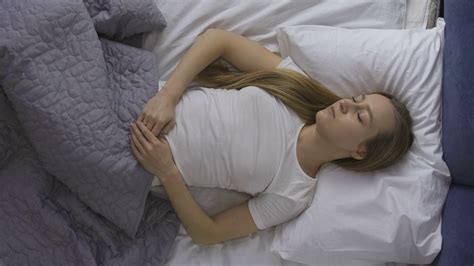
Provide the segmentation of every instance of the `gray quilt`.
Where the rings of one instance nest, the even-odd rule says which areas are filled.
[[[179,221],[170,203],[149,193],[153,176],[142,167],[132,153],[128,139],[130,121],[135,121],[149,98],[156,93],[159,76],[156,70],[156,55],[128,45],[140,39],[140,35],[151,30],[159,30],[167,25],[153,0],[87,0],[81,1],[47,0],[0,0],[0,265],[144,265],[159,265],[165,263],[180,225]]]

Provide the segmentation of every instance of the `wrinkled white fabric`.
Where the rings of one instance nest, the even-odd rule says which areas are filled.
[[[273,52],[279,52],[275,29],[279,27],[297,25],[328,25],[352,28],[400,29],[405,27],[407,5],[406,0],[381,1],[377,0],[352,1],[344,0],[321,0],[317,1],[309,0],[244,0],[227,0],[223,1],[209,0],[156,0],[157,4],[169,24],[165,29],[146,35],[144,48],[151,50],[159,56],[158,69],[162,80],[167,80],[184,53],[190,48],[198,35],[202,33],[208,28],[214,27],[234,32],[257,42]]]
[[[387,92],[406,105],[413,120],[414,143],[404,157],[392,166],[375,171],[359,173],[329,164],[320,170],[317,190],[311,206],[300,216],[283,225],[276,232],[271,249],[287,259],[304,263],[316,261],[329,264],[335,258],[355,258],[377,261],[389,261],[416,264],[431,264],[441,249],[442,241],[441,228],[442,210],[448,191],[451,179],[449,169],[444,161],[441,140],[442,59],[443,55],[445,21],[439,17],[436,28],[427,30],[421,29],[397,30],[353,29],[323,26],[302,26],[278,28],[277,33],[282,56],[289,56],[311,77],[316,79],[342,97],[373,93],[374,89]]]

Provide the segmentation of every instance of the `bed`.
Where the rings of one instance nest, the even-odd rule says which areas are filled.
[[[436,52],[431,68],[437,70],[422,76],[430,89],[422,90],[425,109],[420,111],[420,122],[427,112],[440,113],[440,81],[431,75],[440,69],[444,22],[438,20],[440,3],[434,0],[362,1],[225,1],[157,0],[150,5],[126,6],[139,12],[134,15],[120,14],[119,9],[107,9],[109,17],[100,12],[105,8],[91,1],[84,1],[85,6],[65,6],[61,12],[80,9],[85,12],[76,12],[87,22],[87,11],[93,20],[72,28],[71,32],[87,27],[86,33],[91,34],[91,26],[97,30],[99,39],[86,48],[90,51],[102,50],[106,62],[99,61],[94,64],[95,75],[87,76],[87,65],[72,73],[72,77],[86,77],[77,81],[84,87],[76,86],[75,80],[66,79],[53,84],[58,88],[67,87],[82,88],[81,92],[69,91],[61,97],[75,99],[82,95],[83,101],[62,103],[54,110],[40,102],[32,109],[28,104],[41,95],[41,90],[14,90],[15,86],[28,86],[23,79],[36,81],[41,73],[31,72],[27,60],[9,61],[17,72],[8,69],[3,61],[2,70],[20,77],[10,81],[8,75],[2,75],[1,121],[5,121],[0,151],[7,151],[0,164],[3,200],[15,204],[1,205],[0,262],[6,264],[25,263],[36,260],[43,264],[228,265],[398,265],[431,263],[441,250],[441,211],[450,181],[449,171],[441,158],[439,117],[419,125],[420,135],[427,138],[411,156],[425,163],[423,172],[419,172],[427,186],[415,182],[413,205],[395,207],[389,204],[408,204],[394,199],[406,185],[400,185],[400,179],[388,179],[377,193],[394,188],[393,196],[383,196],[387,202],[379,206],[384,213],[390,231],[386,238],[377,237],[378,224],[370,222],[378,210],[366,213],[367,219],[358,221],[364,229],[355,229],[343,222],[359,215],[346,210],[339,212],[340,222],[331,231],[317,230],[323,240],[312,250],[313,239],[304,237],[304,224],[312,217],[309,211],[287,224],[262,231],[247,237],[211,246],[199,246],[193,242],[177,219],[162,188],[152,188],[150,194],[151,176],[131,160],[130,153],[124,154],[126,143],[120,140],[128,123],[138,116],[145,102],[161,88],[176,64],[198,35],[208,28],[214,27],[236,32],[261,43],[271,51],[285,57],[290,57],[312,76],[322,75],[324,69],[310,68],[312,62],[305,62],[304,43],[298,43],[301,26],[321,26],[317,28],[304,28],[307,37],[316,32],[329,38],[336,30],[341,38],[350,38],[353,34],[370,39],[375,30],[412,30],[421,47],[428,37],[434,40],[426,48]],[[226,191],[216,188],[190,188],[191,193],[205,211],[211,215],[248,199],[249,195],[235,191]],[[98,118],[110,115],[108,111],[70,118],[71,114],[83,114],[87,109],[70,113],[75,105],[93,102],[97,95],[105,102],[113,98],[115,120],[108,120],[119,124],[118,130]],[[320,186],[337,191],[337,184],[328,180],[332,175],[344,187],[342,175],[350,175],[328,165]],[[86,152],[60,144],[81,138],[77,133],[99,138],[100,143],[87,138],[74,144],[94,147]],[[314,56],[325,61],[324,52],[331,48],[326,39]],[[93,134],[94,130],[118,135],[113,143],[106,138]],[[314,202],[327,202],[331,193],[321,191]],[[23,138],[11,140],[22,128],[31,129]],[[348,84],[338,82],[339,94],[349,93]],[[51,126],[68,137],[64,140],[54,131],[38,130]],[[89,83],[93,88],[106,87],[100,94],[90,94]],[[1,7],[8,13],[16,5],[7,1]],[[355,204],[350,191],[341,203]],[[331,214],[329,208],[318,207],[313,212]],[[40,28],[35,28],[43,38],[54,38]],[[82,47],[66,46],[75,54],[80,54]],[[369,198],[359,198],[361,206],[370,206]],[[10,153],[12,143],[22,143],[21,148]],[[362,174],[354,179],[370,187]],[[46,78],[38,86],[45,90],[50,85]],[[429,206],[430,211],[413,214],[423,206]],[[92,56],[82,55],[87,62],[97,60]],[[364,248],[355,249],[351,237]],[[56,68],[67,69],[67,59]],[[127,202],[120,201],[120,195],[128,195]],[[398,210],[391,217],[389,205]],[[331,73],[326,73],[326,82],[330,83]],[[407,39],[404,31],[396,38]],[[137,22],[135,17],[151,19]],[[40,52],[21,50],[40,56]],[[48,13],[48,9],[36,8],[41,12]],[[10,55],[7,48],[0,55]],[[323,220],[320,228],[330,223]],[[119,1],[110,1],[112,8]],[[353,64],[362,64],[355,57]],[[69,125],[62,122],[68,117]],[[119,180],[123,186],[114,185]],[[410,95],[418,91],[408,90]],[[10,121],[14,115],[18,121]],[[73,151],[78,157],[70,157]],[[89,159],[88,153],[96,155]]]
[[[277,39],[277,33],[272,31],[272,27],[282,27],[294,25],[341,25],[349,28],[354,27],[365,27],[361,25],[353,25],[344,19],[331,21],[318,21],[320,17],[326,18],[331,16],[331,12],[338,15],[345,12],[350,12],[350,6],[341,7],[321,4],[312,4],[299,6],[295,3],[289,6],[284,0],[277,4],[263,1],[258,12],[249,12],[248,7],[252,4],[241,4],[240,8],[229,7],[233,4],[225,3],[210,9],[211,2],[207,1],[177,1],[173,2],[157,1],[157,4],[174,27],[168,27],[162,31],[152,33],[145,37],[143,47],[152,51],[157,55],[161,55],[160,70],[161,74],[159,90],[182,55],[190,46],[194,38],[206,28],[215,27],[237,32],[261,43],[273,52],[281,54],[281,46]],[[182,226],[181,226],[177,237],[170,254],[168,265],[196,264],[229,265],[249,264],[270,265],[297,265],[305,263],[285,259],[274,248],[275,229],[266,230],[256,235],[222,244],[218,244],[211,247],[201,247],[193,243]],[[397,6],[383,6],[401,17],[389,16],[384,18],[387,24],[382,23],[378,24],[376,17],[366,17],[367,21],[360,23],[367,23],[366,27],[403,29],[416,28],[433,28],[439,11],[437,1],[407,1],[403,10],[396,10]],[[190,187],[192,194],[208,214],[213,214],[248,199],[248,195],[232,191],[223,191],[217,188],[204,188]],[[349,260],[332,256],[326,263],[315,261],[310,265],[340,265],[344,264],[357,265],[384,265],[385,262],[362,260]],[[260,18],[258,14],[271,14],[277,10],[287,10],[289,19],[278,17],[273,20],[265,21]],[[161,197],[167,199],[166,194],[162,188],[154,188],[154,192]],[[318,8],[323,9],[326,14],[319,17]],[[244,13],[248,11],[251,15],[244,19]],[[232,14],[231,19],[226,15]],[[233,17],[239,18],[234,21]]]

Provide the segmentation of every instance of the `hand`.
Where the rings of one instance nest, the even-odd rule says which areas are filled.
[[[151,132],[155,136],[168,133],[170,129],[176,125],[175,118],[176,101],[170,96],[163,94],[158,93],[148,101],[139,117],[137,121],[142,122]]]
[[[161,178],[170,174],[176,166],[172,155],[170,147],[167,141],[164,137],[155,137],[147,127],[140,122],[133,123],[131,127],[131,135],[130,137],[132,150],[135,156],[144,168],[151,173]]]

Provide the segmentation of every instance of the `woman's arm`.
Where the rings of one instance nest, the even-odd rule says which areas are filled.
[[[249,72],[266,69],[273,69],[283,60],[278,56],[272,53],[263,46],[240,35],[225,30],[210,28],[200,35],[188,51],[184,55],[166,83],[160,91],[160,94],[169,95],[177,103],[187,86],[196,76],[199,73],[210,64],[222,56],[224,59],[242,72]]]
[[[187,232],[195,243],[202,244],[207,243],[207,239],[213,234],[214,226],[214,222],[202,209],[193,198],[180,173],[176,167],[173,167],[173,169],[167,176],[160,176],[160,181],[164,187],[170,201],[179,218]]]
[[[189,191],[174,161],[170,146],[168,142],[165,138],[154,136],[152,132],[142,122],[138,121],[135,125],[133,122],[130,128],[131,132],[130,137],[132,151],[139,162],[145,169],[159,178],[167,193],[173,207],[188,233],[195,242],[204,245],[216,243],[248,235],[257,231],[257,227],[252,218],[248,207],[247,202],[224,211],[212,217],[208,216],[195,201]]]
[[[200,244],[209,243],[208,241],[212,239],[216,228],[213,221],[200,207],[194,200],[187,187],[174,161],[170,146],[166,139],[161,137],[155,137],[142,122],[132,123],[130,137],[132,150],[136,158],[145,169],[154,175],[158,176],[167,193],[173,207],[188,233],[195,242]]]
[[[178,169],[175,166],[172,171],[167,175],[163,175],[159,178],[166,191],[172,205],[187,232],[193,240],[195,242],[201,245],[208,245],[246,236],[259,231],[252,218],[246,201],[239,205],[221,212],[211,217],[206,214],[193,198]]]

